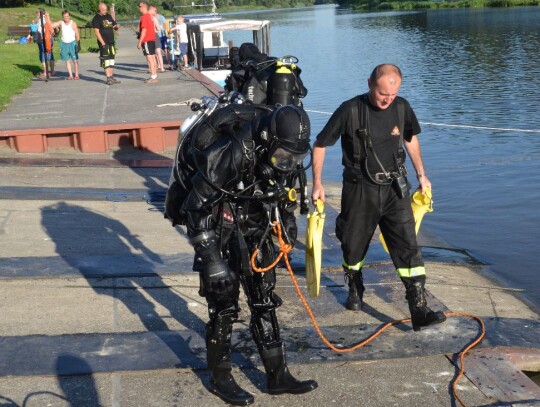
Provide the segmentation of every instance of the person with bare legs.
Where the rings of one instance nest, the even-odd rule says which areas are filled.
[[[62,13],[62,20],[51,24],[53,28],[61,28],[61,41],[60,50],[61,60],[66,62],[69,80],[79,79],[79,64],[78,62],[79,58],[78,53],[80,45],[80,37],[79,30],[76,23],[71,18],[69,11],[65,10]],[[73,61],[74,69],[74,76],[72,70],[71,61]]]
[[[163,61],[163,45],[161,39],[164,35],[164,28],[163,24],[165,20],[165,18],[157,13],[157,7],[153,6],[150,6],[150,13],[152,17],[154,24],[155,34],[156,38],[155,43],[155,54],[157,65],[157,71],[161,72],[165,72]],[[162,19],[161,21],[160,16]]]
[[[176,35],[181,61],[183,65],[179,63],[178,69],[182,68],[183,69],[189,69],[187,51],[188,47],[187,26],[184,21],[184,16],[177,16],[177,22],[176,26],[171,28],[171,31],[176,31]]]
[[[155,56],[155,42],[156,38],[155,33],[154,22],[150,13],[150,6],[148,2],[144,1],[139,3],[139,11],[141,12],[141,16],[139,24],[139,31],[137,48],[143,50],[143,55],[146,57],[151,77],[144,81],[150,84],[152,84],[159,82],[157,75],[157,64]]]

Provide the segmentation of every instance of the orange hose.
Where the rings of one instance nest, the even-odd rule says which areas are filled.
[[[337,353],[348,353],[360,348],[370,343],[383,332],[390,327],[397,324],[411,322],[411,318],[391,321],[378,328],[376,332],[355,345],[348,347],[339,348],[335,346],[329,341],[321,330],[310,307],[301,291],[293,272],[288,258],[288,254],[292,249],[292,245],[285,243],[282,237],[281,229],[281,225],[276,221],[273,227],[273,231],[277,235],[280,248],[280,252],[275,261],[269,266],[260,268],[255,265],[255,259],[260,249],[256,249],[251,256],[251,265],[254,271],[259,272],[265,272],[276,266],[281,258],[284,258],[286,265],[288,271],[298,296],[307,312],[314,328],[322,341],[332,350]],[[480,335],[463,349],[459,354],[459,373],[452,383],[452,389],[454,396],[463,407],[467,407],[461,399],[457,390],[457,385],[465,373],[464,366],[464,361],[465,355],[482,341],[485,335],[485,325],[481,318],[470,314],[459,312],[445,312],[446,317],[466,317],[471,318],[477,321],[481,327],[481,331]]]

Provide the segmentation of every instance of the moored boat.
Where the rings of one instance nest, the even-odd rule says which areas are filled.
[[[218,14],[207,14],[205,15],[185,15],[189,40],[188,57],[193,66],[208,78],[222,86],[226,85],[225,80],[231,73],[231,58],[235,48],[232,41],[225,42],[224,33],[234,31],[252,31],[252,41],[263,54],[270,55],[270,21],[266,20],[225,19]]]

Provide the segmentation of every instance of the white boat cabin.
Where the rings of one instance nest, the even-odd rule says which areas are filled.
[[[230,49],[234,45],[230,42],[225,44],[223,33],[227,31],[234,31],[243,30],[252,31],[253,35],[253,42],[259,49],[263,53],[269,55],[270,49],[270,21],[266,20],[256,20],[226,19],[213,17],[213,15],[201,16],[185,16],[189,41],[189,55],[195,66],[199,71],[212,70],[228,70],[230,67]]]

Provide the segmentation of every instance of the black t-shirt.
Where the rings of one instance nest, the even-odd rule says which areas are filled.
[[[94,29],[97,28],[106,44],[114,44],[115,40],[114,39],[114,31],[113,27],[117,24],[110,14],[102,15],[98,13],[95,16],[92,21],[92,26]]]
[[[387,109],[380,109],[367,102],[369,119],[369,133],[376,153],[386,171],[395,171],[395,156],[397,157],[399,145],[399,124],[397,104],[398,99],[404,103],[405,120],[404,125],[404,139],[410,141],[414,135],[418,135],[422,131],[413,110],[405,99],[397,97]],[[321,146],[332,146],[341,136],[342,156],[342,163],[346,168],[354,169],[354,148],[352,135],[358,136],[353,128],[354,122],[352,114],[358,115],[358,99],[363,107],[362,96],[357,96],[341,104],[331,117],[323,129],[317,136],[317,144]],[[372,151],[368,151],[368,171],[372,174],[382,171],[374,159]],[[365,154],[364,142],[360,140],[362,167]],[[365,126],[358,121],[361,127]]]

